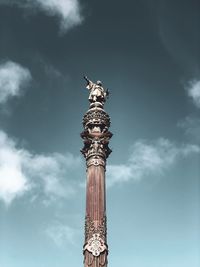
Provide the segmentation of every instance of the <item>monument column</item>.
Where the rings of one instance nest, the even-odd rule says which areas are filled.
[[[90,106],[83,119],[83,124],[84,130],[81,134],[85,145],[81,151],[86,159],[87,180],[86,189],[86,207],[85,230],[85,243],[83,248],[84,258],[84,267],[107,267],[107,262],[108,248],[107,244],[106,207],[106,193],[105,176],[106,160],[111,152],[108,146],[109,140],[112,136],[112,132],[109,132],[110,120],[109,116],[104,109],[104,104],[108,95],[108,90],[105,91],[100,81],[93,83],[87,77],[83,77],[87,80],[87,88],[90,92],[89,98]]]

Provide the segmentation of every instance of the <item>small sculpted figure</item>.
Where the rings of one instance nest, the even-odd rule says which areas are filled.
[[[100,80],[95,83],[88,79],[87,76],[84,76],[84,78],[87,82],[87,84],[86,88],[90,91],[89,98],[88,98],[91,103],[97,102],[104,103],[106,101],[106,97],[108,97],[109,93],[109,91],[107,90],[105,91]]]

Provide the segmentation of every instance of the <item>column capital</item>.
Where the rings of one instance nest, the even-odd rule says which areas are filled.
[[[99,107],[93,107],[88,110],[84,116],[83,120],[83,124],[84,130],[81,134],[81,136],[84,141],[84,146],[82,150],[81,151],[85,158],[86,158],[87,166],[88,167],[92,165],[98,166],[99,165],[105,166],[105,164],[106,160],[112,151],[108,146],[110,138],[112,137],[112,133],[108,130],[110,126],[110,118],[103,108]]]

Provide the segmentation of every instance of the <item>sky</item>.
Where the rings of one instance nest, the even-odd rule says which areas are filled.
[[[83,266],[82,248],[84,239],[85,195],[85,183],[86,179],[85,162],[80,152],[83,145],[79,134],[83,130],[82,118],[89,106],[88,95],[83,78],[86,74],[92,81],[101,80],[104,87],[109,89],[111,93],[105,107],[111,118],[111,130],[114,134],[110,144],[113,151],[108,160],[106,173],[109,259],[109,267],[200,267],[200,261],[200,88],[200,18],[199,14],[200,4],[198,0],[126,0],[122,1],[60,0],[0,0],[0,255],[0,267],[69,267]]]

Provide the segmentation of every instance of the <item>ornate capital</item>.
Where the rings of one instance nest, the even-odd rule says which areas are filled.
[[[105,167],[105,162],[110,153],[112,152],[108,145],[109,141],[112,136],[112,134],[108,129],[110,126],[110,119],[108,114],[104,111],[102,107],[96,106],[95,107],[91,107],[86,113],[84,116],[83,120],[83,124],[84,130],[81,134],[82,139],[83,137],[84,142],[84,146],[82,150],[81,151],[86,159],[87,163],[87,167],[91,166],[92,165],[96,166],[100,165]]]

